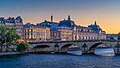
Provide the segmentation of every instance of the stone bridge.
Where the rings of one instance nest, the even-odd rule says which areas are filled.
[[[66,52],[69,47],[75,45],[75,46],[79,46],[83,52],[90,52],[94,51],[96,47],[102,44],[105,46],[109,46],[114,48],[114,46],[115,46],[119,43],[120,45],[120,41],[116,41],[104,40],[98,41],[100,40],[96,40],[90,41],[92,40],[88,41],[89,40],[85,41],[63,41],[49,42],[30,42],[28,43],[32,45],[29,46],[30,51],[34,52],[37,51],[51,51],[62,52]]]

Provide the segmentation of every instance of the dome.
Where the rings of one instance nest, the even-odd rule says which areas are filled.
[[[65,20],[65,19],[59,22],[58,26],[70,27],[74,27],[75,25],[74,20],[73,22],[70,18],[70,14],[68,17],[68,20]]]
[[[103,30],[99,27],[100,26],[96,24],[96,22],[95,20],[95,24],[92,24],[87,27],[89,27],[96,32],[102,31]]]
[[[41,25],[42,26],[52,28],[50,27],[55,27],[59,24],[55,22],[46,21],[45,19],[45,21],[37,25]]]

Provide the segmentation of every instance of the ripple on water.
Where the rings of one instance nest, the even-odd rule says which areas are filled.
[[[104,57],[92,55],[88,55],[76,56],[61,54],[27,54],[29,55],[16,56],[12,57],[14,56],[10,57],[9,56],[5,57],[0,57],[0,68],[2,65],[2,68],[120,68],[120,57],[119,55],[114,57]]]

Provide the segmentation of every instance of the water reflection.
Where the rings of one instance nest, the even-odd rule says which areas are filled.
[[[14,56],[0,57],[0,67],[5,68],[120,68],[120,55],[118,55],[114,57],[105,57],[93,55],[87,54],[81,56],[77,56],[62,54],[27,54],[29,55]]]

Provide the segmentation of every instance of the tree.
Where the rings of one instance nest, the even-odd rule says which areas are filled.
[[[23,52],[27,51],[29,44],[25,42],[20,42],[22,43],[18,43],[17,47],[17,51],[22,52]]]
[[[8,47],[9,46],[16,43],[15,42],[15,41],[21,38],[20,37],[16,32],[16,29],[12,27],[9,27],[0,25],[0,42],[3,47],[3,44],[6,48],[7,51]]]

